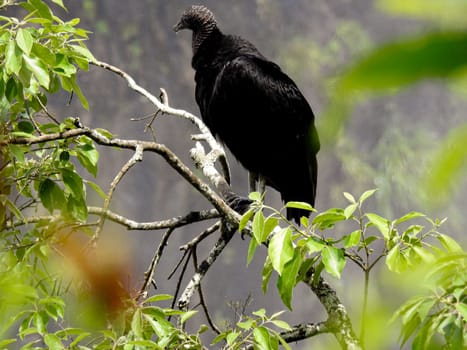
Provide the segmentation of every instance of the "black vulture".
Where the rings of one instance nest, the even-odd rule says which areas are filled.
[[[212,12],[204,6],[191,6],[182,15],[181,20],[173,27],[176,32],[183,29],[188,29],[193,31],[192,44],[193,51],[192,66],[195,71],[196,90],[195,95],[203,120],[215,137],[227,146],[240,163],[249,171],[258,175],[265,180],[265,184],[279,191],[283,201],[301,201],[314,205],[316,192],[317,174],[317,164],[316,155],[320,148],[318,135],[314,125],[314,115],[310,106],[292,79],[283,72],[279,66],[266,58],[248,41],[238,36],[223,34],[219,28]],[[309,213],[299,209],[287,208],[287,218],[300,222],[300,217]]]

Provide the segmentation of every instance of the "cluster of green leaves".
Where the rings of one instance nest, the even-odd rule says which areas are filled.
[[[413,349],[427,349],[441,342],[435,335],[440,335],[444,340],[444,347],[452,349],[464,349],[467,343],[467,255],[452,239],[444,240],[444,244],[452,253],[437,259],[432,262],[423,279],[430,289],[429,294],[414,297],[401,306],[394,315],[393,319],[400,319],[402,323],[400,338],[402,347],[413,335]]]
[[[196,350],[202,348],[201,342],[198,336],[208,329],[206,325],[201,325],[197,333],[193,334],[188,334],[181,329],[189,318],[195,315],[198,311],[188,311],[186,312],[158,306],[153,304],[172,299],[172,295],[154,295],[146,300],[141,304],[127,310],[126,314],[120,316],[117,322],[120,321],[120,326],[115,324],[110,330],[106,330],[101,332],[105,339],[96,342],[97,338],[93,340],[94,344],[87,346],[80,345],[80,349],[136,349],[134,350],[151,349],[159,350],[168,349],[178,349],[183,348]],[[167,320],[171,317],[177,317],[180,327],[175,327],[176,321],[172,322]]]
[[[234,350],[243,348],[249,344],[254,344],[254,347],[260,349],[265,349],[278,350],[280,345],[289,350],[291,349],[289,346],[277,331],[271,328],[272,325],[279,329],[286,330],[291,330],[291,327],[285,322],[277,318],[284,312],[279,312],[267,317],[265,309],[261,309],[252,313],[252,316],[241,315],[241,320],[237,322],[234,328],[221,333],[212,341],[213,346],[223,340],[226,342],[229,350]]]
[[[33,113],[39,111],[46,102],[44,91],[51,93],[56,92],[61,88],[69,92],[75,93],[87,109],[88,103],[76,81],[76,76],[78,69],[87,70],[89,62],[95,59],[83,43],[87,38],[88,32],[76,27],[80,19],[75,19],[65,22],[53,14],[49,6],[43,0],[30,0],[17,3],[26,10],[27,15],[20,20],[14,17],[0,16],[0,58],[3,63],[0,72],[0,94],[1,120],[5,121],[25,112]],[[61,0],[52,1],[63,7]]]
[[[343,208],[332,208],[316,214],[312,220],[302,217],[301,228],[288,221],[282,212],[262,204],[262,199],[258,192],[249,195],[255,202],[251,209],[243,216],[240,226],[242,229],[252,217],[253,236],[249,245],[248,264],[252,259],[259,245],[268,245],[268,252],[263,269],[263,289],[265,293],[273,270],[278,274],[277,289],[285,306],[292,310],[292,296],[295,286],[312,272],[312,283],[317,283],[323,270],[335,278],[340,278],[348,261],[355,263],[368,276],[377,263],[384,259],[389,271],[399,273],[414,269],[421,265],[430,265],[441,259],[447,259],[451,264],[450,254],[465,254],[457,243],[451,238],[438,230],[445,220],[433,220],[418,212],[411,212],[395,220],[388,220],[375,213],[365,212],[362,207],[363,203],[374,194],[376,190],[370,190],[362,194],[358,200],[349,193],[343,193],[349,204]],[[463,275],[458,278],[453,274],[454,281],[447,276],[454,271],[443,267],[444,279],[438,278],[435,286],[452,293],[452,289],[456,289],[456,301],[465,300],[467,287],[465,270],[456,265],[455,271]],[[432,327],[432,332],[442,332],[442,328],[449,324],[458,324],[461,330],[467,327],[465,314],[459,313],[459,309],[465,310],[464,306],[454,306],[446,304],[447,298],[437,298],[438,307],[444,308],[442,316],[445,323],[440,328]],[[428,326],[420,327],[417,339],[423,338],[423,330],[432,325],[428,319],[431,315],[428,308],[424,314],[418,314],[417,326],[424,321]],[[284,208],[298,208],[311,211],[316,211],[306,203],[296,202],[288,202]],[[344,228],[350,232],[333,238],[331,229],[336,230],[336,224],[350,224]],[[404,343],[416,328],[411,328],[407,332],[407,316],[404,316]],[[429,349],[430,343],[428,339],[419,349]],[[414,323],[414,309],[408,320]],[[406,315],[404,307],[397,315]],[[272,212],[267,216],[263,215],[265,210]],[[438,266],[432,273],[436,275],[439,271]],[[286,224],[284,228],[279,227],[280,223]],[[447,338],[449,345],[452,338]],[[429,306],[434,307],[435,301]],[[461,255],[464,260],[466,255]],[[428,224],[422,225],[423,221]]]

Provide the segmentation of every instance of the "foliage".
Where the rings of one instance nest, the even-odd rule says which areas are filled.
[[[77,27],[79,20],[63,21],[53,13],[51,6],[64,7],[61,0],[8,1],[1,6],[20,5],[25,16],[21,19],[1,15],[0,40],[0,177],[0,348],[48,349],[203,349],[203,335],[209,327],[200,323],[195,310],[180,311],[166,305],[173,295],[138,295],[125,284],[128,262],[116,258],[113,250],[110,256],[94,247],[100,225],[89,221],[88,191],[95,191],[106,204],[111,197],[86,177],[97,177],[99,165],[99,155],[95,142],[89,135],[72,133],[84,130],[78,119],[70,118],[59,121],[47,109],[47,95],[63,90],[77,96],[85,108],[89,105],[77,82],[77,74],[95,60],[85,44],[88,32]],[[349,203],[344,208],[332,208],[315,214],[312,220],[303,218],[301,227],[287,221],[283,213],[286,207],[316,211],[306,203],[290,202],[280,211],[264,205],[260,194],[254,193],[249,196],[256,202],[240,221],[240,230],[251,225],[252,236],[248,252],[248,262],[252,261],[258,247],[267,246],[267,254],[262,274],[262,287],[266,292],[274,271],[278,275],[276,287],[285,307],[292,309],[293,290],[302,281],[316,285],[325,273],[340,279],[349,263],[355,263],[368,278],[378,262],[383,261],[391,273],[402,274],[421,265],[427,266],[426,283],[429,288],[426,294],[417,296],[403,304],[394,315],[394,321],[401,320],[401,346],[412,337],[414,349],[427,349],[441,339],[450,348],[465,346],[467,308],[466,293],[466,254],[453,239],[438,230],[445,220],[432,220],[417,212],[411,212],[392,221],[363,208],[375,190],[364,192],[358,199],[348,193],[343,194]],[[395,67],[388,82],[372,80],[369,71],[385,69],[403,53],[418,43],[432,59],[439,48],[454,38],[463,38],[462,34],[435,34],[385,47],[355,67],[342,81],[348,90],[364,87],[393,87],[425,76],[434,71],[443,77],[446,72],[458,74],[452,67],[414,72],[401,69],[405,76],[398,76]],[[267,310],[261,309],[249,315],[242,314],[234,325],[220,331],[211,343],[229,349],[240,349],[250,345],[258,349],[278,349],[280,344],[287,350],[286,335],[293,328],[279,318],[281,311],[267,317]],[[461,151],[446,159],[448,172],[438,172],[439,177],[448,176],[461,168]],[[460,128],[449,140],[463,140],[464,130]],[[110,141],[114,136],[106,130],[95,131]],[[195,331],[186,331],[185,326],[195,320]],[[459,58],[449,63],[460,65],[464,62]]]
[[[443,336],[447,348],[459,349],[467,344],[465,337],[467,326],[467,278],[465,267],[467,256],[460,246],[449,236],[439,232],[439,227],[447,220],[433,220],[418,212],[411,212],[397,219],[389,220],[375,213],[364,211],[363,203],[374,194],[377,190],[368,190],[357,199],[350,193],[343,193],[349,204],[343,208],[331,208],[317,214],[310,222],[306,217],[302,218],[302,226],[298,227],[286,219],[282,211],[288,207],[300,208],[311,211],[316,211],[306,203],[290,202],[280,211],[261,203],[261,196],[256,192],[249,196],[256,201],[250,210],[244,214],[242,224],[252,217],[253,238],[250,243],[248,258],[249,263],[259,245],[264,244],[268,245],[268,254],[264,263],[263,274],[263,290],[266,290],[273,271],[278,274],[276,287],[284,304],[291,310],[293,290],[298,283],[304,280],[310,269],[314,270],[313,283],[317,281],[323,271],[336,278],[340,278],[348,261],[355,263],[365,275],[365,281],[369,281],[370,273],[380,260],[384,260],[389,271],[398,274],[415,270],[421,266],[427,266],[429,287],[433,291],[431,295],[414,297],[398,309],[393,318],[402,319],[401,346],[414,334],[414,349],[431,349],[438,340],[433,340],[435,332]],[[355,225],[353,230],[349,224],[345,226],[350,233],[335,238],[327,231],[336,229],[336,225],[347,223]],[[285,228],[278,228],[278,223],[285,223]],[[368,292],[368,285],[365,285],[364,299]],[[272,212],[267,217],[263,211]]]

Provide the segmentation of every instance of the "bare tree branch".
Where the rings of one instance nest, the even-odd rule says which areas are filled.
[[[221,228],[221,235],[214,246],[211,250],[206,259],[201,262],[198,269],[191,279],[178,301],[178,305],[179,309],[183,310],[187,310],[190,301],[196,289],[198,288],[199,284],[219,255],[220,255],[231,239],[236,231],[236,226],[232,226],[225,222],[224,222]]]
[[[167,94],[164,89],[161,89],[161,100],[137,84],[131,76],[122,70],[108,63],[97,61],[93,61],[92,64],[108,70],[120,76],[127,81],[129,87],[149,100],[157,109],[166,114],[180,117],[188,120],[197,126],[197,128],[203,133],[203,138],[209,145],[212,150],[215,150],[218,155],[224,175],[228,183],[230,182],[230,176],[227,159],[223,147],[217,142],[201,119],[190,113],[184,110],[173,108],[169,106]]]
[[[126,218],[109,210],[105,211],[103,208],[93,207],[89,207],[88,210],[89,214],[104,215],[108,219],[116,223],[118,223],[124,226],[129,230],[156,230],[170,228],[176,228],[197,222],[219,218],[220,214],[214,209],[203,211],[194,211],[182,216],[174,217],[169,219],[151,222],[139,222]]]
[[[0,145],[15,144],[24,144],[28,145],[57,140],[72,138],[80,136],[88,136],[100,145],[136,150],[138,146],[145,152],[153,152],[161,155],[172,168],[176,171],[206,198],[223,216],[227,220],[232,224],[239,223],[240,215],[233,210],[205,183],[200,179],[168,148],[164,145],[155,142],[135,140],[128,140],[115,138],[109,139],[96,130],[86,127],[76,128],[62,132],[24,138],[22,137],[14,137],[6,140],[0,141]],[[229,188],[224,179],[223,183]]]
[[[349,317],[345,307],[341,302],[337,295],[336,291],[320,276],[317,281],[313,280],[314,269],[310,269],[305,278],[304,281],[318,298],[321,303],[324,307],[328,315],[328,319],[325,323],[329,331],[333,333],[343,349],[355,350],[362,349],[360,341],[355,334]]]

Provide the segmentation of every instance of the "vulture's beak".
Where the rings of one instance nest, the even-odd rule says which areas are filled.
[[[173,27],[173,31],[177,33],[178,32],[183,29],[184,29],[184,27],[181,21],[179,22],[175,25]]]

